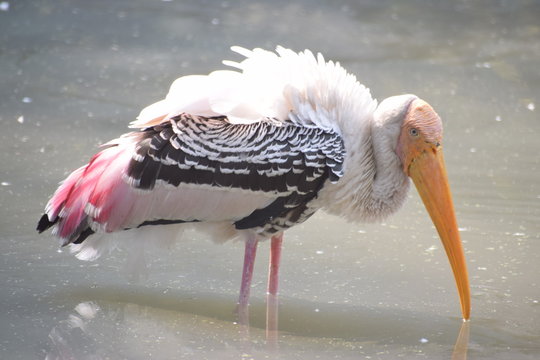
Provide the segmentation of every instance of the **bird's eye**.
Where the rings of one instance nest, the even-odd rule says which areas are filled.
[[[418,136],[419,134],[418,130],[416,128],[413,128],[409,129],[409,134],[414,137]]]

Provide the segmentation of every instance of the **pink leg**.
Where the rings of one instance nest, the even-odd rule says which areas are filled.
[[[245,246],[244,261],[240,293],[238,303],[238,312],[239,320],[242,325],[248,325],[249,319],[248,308],[250,291],[257,248],[258,242],[257,237],[253,236],[246,241]]]
[[[271,238],[270,258],[268,284],[267,299],[266,330],[267,340],[270,345],[277,346],[278,315],[278,296],[279,270],[283,237],[283,233],[276,235]]]
[[[278,291],[279,275],[279,268],[281,255],[281,251],[283,238],[283,233],[279,233],[281,234],[276,235],[271,238],[271,242],[270,261],[269,267],[268,288],[268,293],[273,295],[277,295]]]

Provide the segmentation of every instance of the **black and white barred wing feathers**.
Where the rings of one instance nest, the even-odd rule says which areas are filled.
[[[337,134],[313,127],[308,128],[289,122],[280,122],[270,119],[250,124],[231,124],[226,117],[205,117],[182,114],[167,122],[134,134],[138,139],[135,152],[128,169],[128,182],[138,189],[152,190],[156,183],[177,186],[184,184],[206,185],[214,187],[225,187],[280,196],[287,195],[293,192],[304,194],[315,191],[314,180],[323,177],[335,182],[343,173],[344,148],[341,137]]]
[[[270,119],[249,124],[231,124],[226,117],[206,117],[180,114],[169,121],[135,134],[139,139],[126,174],[127,181],[131,186],[144,191],[155,191],[156,187],[178,192],[189,192],[203,189],[207,191],[200,195],[218,201],[220,196],[234,194],[235,198],[248,198],[253,200],[251,207],[235,218],[231,218],[228,209],[213,209],[210,218],[193,218],[193,209],[190,209],[190,219],[181,219],[173,212],[166,218],[171,219],[202,221],[215,219],[217,213],[229,216],[228,220],[234,220],[236,228],[243,229],[276,225],[283,218],[290,222],[299,221],[306,211],[307,206],[327,179],[336,182],[343,173],[344,148],[341,136],[315,127],[307,128],[289,121],[281,122]]]

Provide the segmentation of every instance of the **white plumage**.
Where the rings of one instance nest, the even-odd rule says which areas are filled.
[[[131,123],[131,127],[140,128],[145,127],[183,112],[204,116],[226,115],[231,123],[244,124],[270,118],[282,121],[289,119],[298,121],[308,126],[315,126],[340,132],[348,127],[348,121],[341,119],[340,114],[355,111],[359,118],[371,115],[376,106],[376,101],[372,99],[369,90],[358,82],[354,76],[346,72],[339,64],[325,61],[322,55],[314,56],[309,50],[299,53],[281,47],[277,47],[276,53],[260,49],[250,50],[235,46],[231,49],[247,58],[241,62],[224,61],[225,65],[233,66],[242,71],[224,70],[215,71],[206,76],[196,75],[184,76],[173,82],[166,98],[142,110],[137,120]]]

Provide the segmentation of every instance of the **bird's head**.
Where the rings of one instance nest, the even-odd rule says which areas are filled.
[[[468,320],[470,316],[470,292],[465,258],[459,234],[442,151],[442,122],[439,116],[429,104],[413,95],[403,95],[389,98],[383,101],[377,110],[381,111],[379,115],[392,117],[397,120],[396,124],[400,124],[395,130],[399,129],[395,151],[401,162],[403,171],[412,179],[439,234],[453,271],[460,298],[463,318]]]

